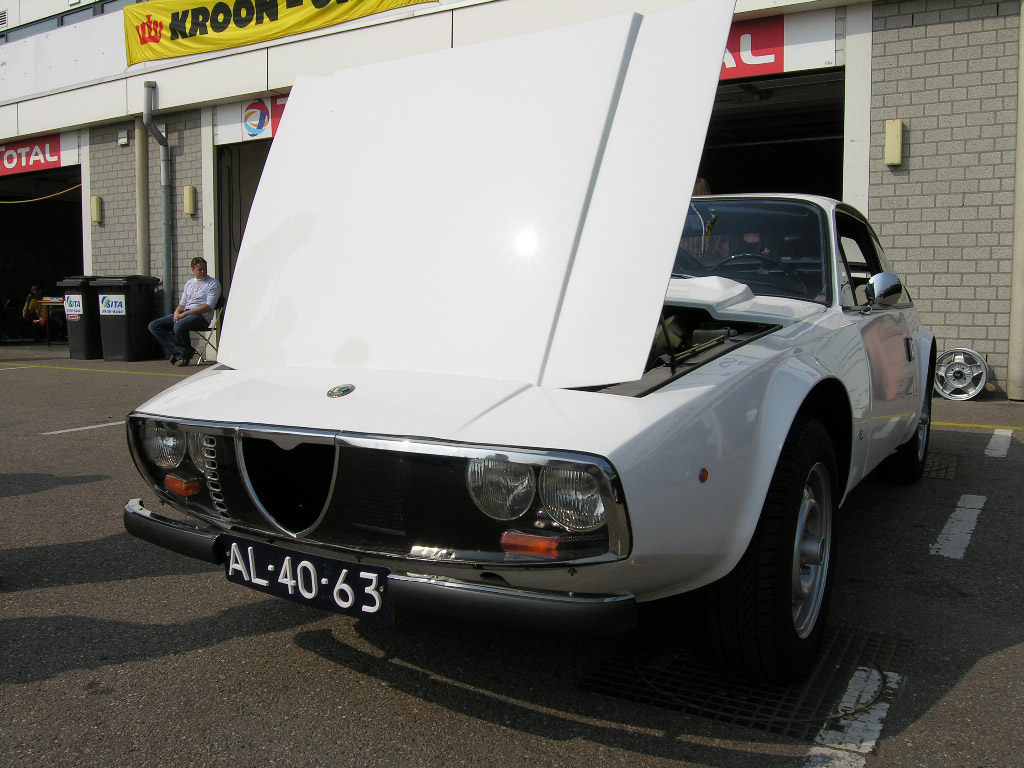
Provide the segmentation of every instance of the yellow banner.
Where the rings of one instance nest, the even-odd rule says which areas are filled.
[[[223,0],[219,2],[196,0],[151,0],[123,8],[128,64],[238,47],[314,30],[393,9],[428,2],[435,0]]]

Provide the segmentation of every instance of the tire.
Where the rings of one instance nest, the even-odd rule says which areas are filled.
[[[731,573],[706,589],[706,608],[714,644],[721,661],[733,674],[771,683],[784,683],[806,672],[817,652],[828,613],[832,587],[832,509],[838,499],[835,451],[824,425],[814,419],[798,415],[782,448],[755,533],[743,557]]]
[[[930,442],[930,429],[932,409],[933,389],[930,383],[934,380],[935,358],[933,353],[930,361],[928,379],[921,384],[925,388],[923,405],[915,433],[909,440],[897,448],[895,452],[884,460],[880,467],[885,478],[893,482],[910,484],[918,480],[923,474],[927,461]]]

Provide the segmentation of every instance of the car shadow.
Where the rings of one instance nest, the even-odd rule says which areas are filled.
[[[237,638],[264,635],[291,629],[322,620],[323,612],[291,605],[283,601],[263,600],[258,602],[228,608],[215,615],[175,624],[145,624],[73,615],[0,619],[0,633],[4,652],[0,656],[0,684],[20,684],[44,681],[74,670],[90,670],[105,666],[152,660],[212,647]]]
[[[1020,465],[994,462],[984,455],[992,431],[933,429],[926,475],[912,484],[892,480],[879,471],[870,475],[850,493],[835,522],[835,552],[838,569],[832,597],[832,620],[867,628],[905,643],[910,650],[907,672],[901,689],[912,689],[912,695],[897,694],[896,706],[885,721],[886,734],[898,733],[926,715],[988,658],[1024,643],[1024,611],[1021,607],[1021,570],[1019,557],[1007,543],[1007,533],[1019,530],[1015,484],[1006,479],[1018,474]],[[964,493],[988,497],[963,560],[932,555],[931,550]]]
[[[403,627],[382,628],[364,621],[356,625],[357,634],[379,652],[366,652],[343,640],[328,628],[299,631],[294,643],[323,660],[386,683],[392,689],[463,716],[544,739],[562,742],[581,740],[650,757],[734,768],[762,768],[764,756],[707,742],[703,728],[692,728],[693,721],[671,713],[583,693],[574,688],[585,666],[597,661],[607,646],[607,639],[579,638],[520,631],[403,612]],[[773,756],[772,766],[804,766],[807,757]],[[759,741],[778,739],[759,732]]]
[[[71,543],[0,550],[0,592],[10,593],[27,590],[122,581],[126,579],[195,574],[209,571],[216,567],[148,544],[123,531],[105,538]]]
[[[89,475],[63,476],[46,473],[2,473],[0,477],[0,498],[9,498],[28,495],[52,490],[58,488],[110,480],[110,475]]]

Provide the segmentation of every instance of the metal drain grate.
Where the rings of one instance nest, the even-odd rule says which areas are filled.
[[[718,668],[701,660],[701,652],[690,645],[651,646],[622,642],[601,665],[577,686],[584,691],[751,728],[811,742],[827,722],[840,716],[838,705],[857,667],[874,667],[883,672],[903,674],[909,650],[909,644],[867,632],[827,626],[818,664],[806,679],[784,686],[762,684],[731,676]]]
[[[923,476],[932,478],[945,479],[953,479],[956,471],[958,457],[954,455],[936,454],[928,454],[923,472]]]

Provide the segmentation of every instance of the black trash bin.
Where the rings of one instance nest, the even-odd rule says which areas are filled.
[[[57,287],[63,289],[68,342],[70,359],[94,359],[102,357],[102,351],[97,290],[93,283],[99,278],[93,276],[71,276],[57,283]]]
[[[148,331],[148,325],[153,318],[154,295],[159,279],[147,276],[131,275],[132,276],[98,278],[93,283],[96,291],[104,361],[134,361],[151,359],[152,338]]]

